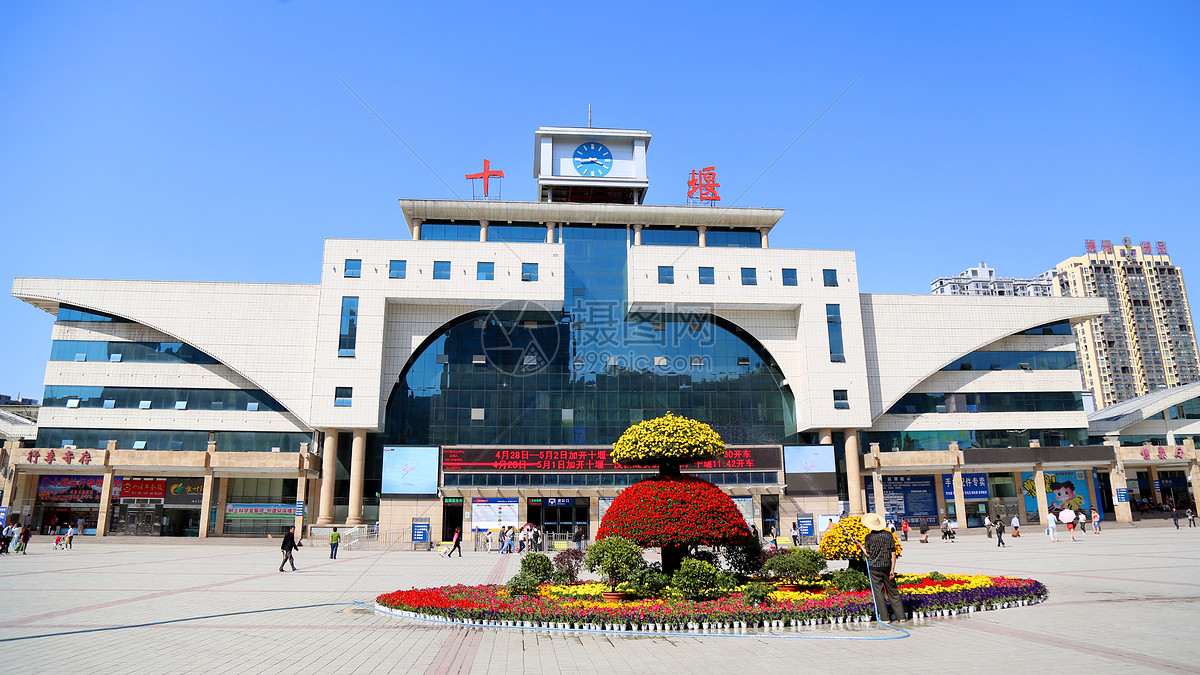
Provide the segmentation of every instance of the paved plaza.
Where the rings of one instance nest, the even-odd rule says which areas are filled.
[[[1100,535],[1079,535],[1080,542],[1051,543],[1033,528],[1005,549],[975,531],[953,543],[907,544],[901,570],[999,574],[1035,577],[1050,587],[1050,600],[1042,605],[905,624],[912,637],[885,641],[783,639],[766,637],[661,637],[476,629],[418,623],[375,613],[368,607],[378,593],[408,587],[507,580],[517,569],[517,557],[467,552],[462,559],[445,560],[434,553],[403,551],[342,551],[336,561],[328,559],[328,547],[311,543],[297,553],[299,572],[277,573],[279,540],[198,540],[76,537],[74,551],[52,551],[49,537],[35,537],[29,554],[0,557],[0,648],[6,673],[36,673],[62,669],[99,673],[494,673],[783,672],[789,670],[841,672],[862,668],[877,672],[986,672],[1002,668],[1043,673],[1200,672],[1200,646],[1195,625],[1200,613],[1200,528],[1177,530],[1167,522],[1133,528],[1112,526]],[[825,629],[787,635],[886,636],[886,630]]]

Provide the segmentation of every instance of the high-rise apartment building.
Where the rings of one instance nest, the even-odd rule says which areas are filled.
[[[1067,259],[1057,265],[1058,280],[1053,289],[1060,296],[1107,298],[1111,312],[1107,315],[1074,325],[1084,386],[1092,390],[1100,408],[1155,391],[1199,381],[1197,346],[1181,269],[1172,264],[1164,242],[1142,242],[1136,247],[1127,236],[1118,247],[1105,239],[1098,249],[1094,240],[1087,240],[1085,255]]]
[[[1018,278],[998,277],[995,270],[989,267],[984,261],[977,266],[966,270],[953,277],[940,277],[931,282],[931,290],[932,294],[951,295],[1014,296],[1031,297],[1051,297],[1053,293],[1052,287],[1056,273],[1052,270],[1041,274],[1034,278]]]

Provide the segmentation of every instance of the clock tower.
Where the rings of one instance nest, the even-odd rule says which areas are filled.
[[[534,174],[538,181],[539,201],[597,203],[642,204],[648,187],[646,167],[646,152],[651,135],[645,130],[562,127],[540,127],[535,133]]]

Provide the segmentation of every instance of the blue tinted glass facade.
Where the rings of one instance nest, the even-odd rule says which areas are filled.
[[[669,228],[670,229],[643,228],[641,236],[642,245],[699,246],[699,230],[692,230]]]
[[[494,280],[494,262],[477,262],[477,280],[485,280],[487,281]]]
[[[355,357],[357,327],[358,297],[346,296],[342,298],[338,357]]]
[[[1073,334],[1069,321],[1061,321],[1036,327],[1022,332],[1021,335],[1071,335]]]
[[[840,305],[836,304],[827,304],[827,323],[831,362],[845,362],[844,350],[841,326],[840,309]]]
[[[83,341],[53,340],[50,361],[105,361],[216,364],[217,360],[189,345],[180,343]]]
[[[450,279],[451,271],[451,261],[434,261],[433,278],[436,280],[446,280]]]
[[[146,450],[166,450],[205,451],[210,437],[210,431],[128,430],[49,428],[40,428],[38,432],[37,447],[59,448],[67,442],[81,449],[104,449],[109,440],[116,440],[119,448],[127,449],[134,448],[136,443],[144,442]],[[214,434],[219,451],[240,452],[268,452],[278,446],[281,452],[298,452],[302,443],[311,443],[311,437],[308,433],[286,432],[247,432],[217,431]]]
[[[352,404],[352,387],[335,387],[334,398],[334,407],[350,407]]]
[[[389,278],[398,279],[404,279],[406,276],[406,260],[391,260],[389,264]]]
[[[1019,369],[1040,370],[1077,370],[1077,353],[1072,350],[1051,352],[1035,351],[985,351],[973,352],[958,359],[945,366],[941,370],[1015,370]]]
[[[1081,392],[988,392],[984,393],[907,393],[888,410],[888,414],[908,414],[968,412],[972,413],[1005,412],[1083,411],[1082,396]]]
[[[421,227],[421,240],[458,241],[480,241],[480,226],[478,222],[471,224],[460,224],[430,223],[426,222]]]
[[[361,269],[362,263],[361,259],[346,259],[344,265],[344,278],[357,278],[361,277]]]
[[[151,388],[81,386],[50,385],[45,388],[43,405],[49,407],[66,407],[69,400],[78,399],[80,408],[110,407],[140,409],[144,401],[149,403],[149,409],[173,409],[178,401],[186,401],[189,409],[249,410],[252,404],[257,404],[254,410],[284,412],[284,407],[263,391],[257,390]],[[113,405],[105,406],[104,401],[113,401]]]
[[[982,447],[987,448],[1028,447],[1031,440],[1038,440],[1042,447],[1054,447],[1070,445],[1087,445],[1089,440],[1086,428],[1080,429],[971,430],[943,431],[910,431],[864,432],[861,447],[867,453],[872,443],[879,443],[881,451],[915,451],[948,450],[950,442],[958,442],[961,449]]]
[[[785,286],[798,286],[797,277],[797,271],[793,268],[784,268],[782,271],[782,284]]]
[[[741,281],[742,285],[757,285],[756,274],[756,268],[741,268]]]
[[[658,266],[658,283],[663,284],[673,284],[673,266]]]
[[[823,285],[826,287],[838,287],[837,271],[833,269],[823,269]]]
[[[505,225],[489,224],[487,237],[488,241],[505,242],[519,242],[542,243],[546,241],[546,227],[541,225],[520,226],[516,225]]]
[[[714,267],[698,267],[698,280],[701,285],[714,285]]]
[[[624,227],[563,226],[565,306],[502,312],[481,312],[461,317],[434,334],[409,362],[389,400],[386,430],[377,443],[423,444],[596,445],[612,443],[632,423],[671,411],[709,422],[728,443],[781,443],[795,432],[795,412],[790,393],[781,389],[783,376],[763,348],[728,324],[707,314],[688,316],[675,314],[627,315],[627,235]],[[471,420],[471,408],[484,408],[484,420]],[[486,356],[485,363],[475,363],[478,353]]]
[[[59,321],[98,322],[109,322],[128,323],[129,320],[98,312],[95,312],[78,308],[64,304],[59,307],[56,318]]]
[[[521,277],[522,281],[534,282],[538,280],[538,263],[522,263]]]
[[[726,230],[709,228],[706,232],[706,247],[730,247],[761,248],[761,236],[759,232],[752,230]]]

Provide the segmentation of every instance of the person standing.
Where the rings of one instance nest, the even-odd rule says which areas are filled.
[[[279,569],[280,572],[284,572],[284,564],[290,564],[292,572],[297,571],[294,561],[293,551],[300,546],[295,539],[295,527],[293,526],[288,528],[281,545],[282,559]]]
[[[490,553],[492,549],[493,539],[493,532],[489,529],[485,534],[485,552]]]
[[[1186,512],[1189,524],[1189,527],[1196,527],[1196,516],[1194,508],[1188,508]]]
[[[1057,517],[1051,511],[1046,514],[1048,525],[1047,532],[1051,542],[1059,542],[1057,527]]]
[[[928,536],[929,526],[928,521],[923,517],[920,522],[919,529],[921,536],[919,540],[922,543],[928,543]]]
[[[997,542],[997,547],[1007,547],[1003,539],[1004,528],[1005,528],[1002,518],[998,517],[995,523],[995,531]]]
[[[32,529],[26,524],[21,528],[19,537],[20,549],[23,555],[27,555],[28,544],[32,535]]]
[[[1172,512],[1172,516],[1174,524],[1176,529],[1180,529],[1179,521],[1183,514],[1181,510],[1176,506]]]
[[[791,526],[790,533],[794,547],[800,546],[800,531],[797,523],[793,522]]]
[[[572,536],[573,541],[576,543],[577,550],[582,550],[582,543],[584,539],[584,528],[580,525]]]
[[[944,518],[941,525],[941,530],[942,534],[941,539],[944,541],[948,540],[950,536],[950,524],[948,518]]]
[[[1012,537],[1016,538],[1020,537],[1020,521],[1018,515],[1014,515],[1011,520],[1010,524],[1012,531]]]
[[[330,544],[331,548],[330,555],[330,559],[336,559],[337,552],[340,540],[340,534],[337,527],[333,527],[330,537]]]
[[[908,541],[908,535],[910,528],[908,521],[906,519],[901,522],[902,541]]]
[[[3,528],[0,532],[0,554],[8,554],[9,552],[10,545],[14,537],[13,532],[13,523],[3,523]]]
[[[895,621],[907,619],[895,577],[896,552],[895,537],[888,529],[882,517],[875,513],[869,513],[862,516],[861,523],[870,530],[860,548],[867,559],[870,574],[878,621],[882,623],[889,623],[889,604]]]
[[[986,533],[988,538],[993,538],[994,534],[994,525],[989,516],[985,515],[985,523]]]
[[[1101,520],[1100,515],[1097,509],[1094,506],[1091,510],[1091,519],[1093,527],[1093,534],[1101,534]]]
[[[460,558],[462,557],[461,542],[461,528],[456,526],[452,540],[453,545],[447,554],[447,558],[452,557],[455,550],[457,550]]]
[[[751,527],[752,534],[755,539],[761,539],[759,531],[756,524],[752,524]]]
[[[76,532],[74,525],[69,525],[66,534],[66,548],[70,550],[72,546],[73,537],[75,536]]]

